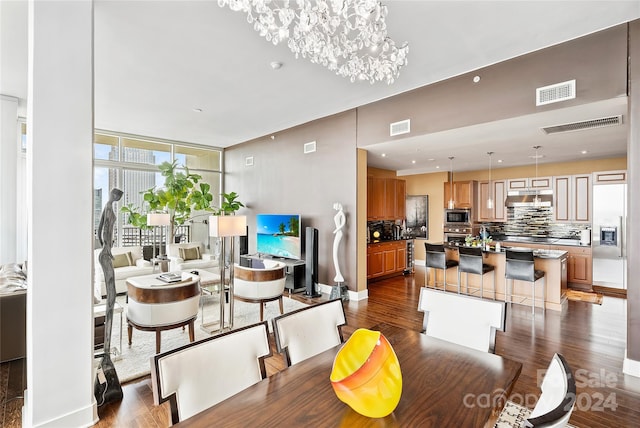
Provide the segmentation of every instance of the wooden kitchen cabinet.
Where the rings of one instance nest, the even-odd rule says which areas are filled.
[[[560,222],[582,222],[589,223],[591,220],[591,199],[592,195],[591,174],[578,174],[580,175],[562,176],[553,176],[555,192],[554,211],[555,221]]]
[[[474,208],[477,204],[477,187],[478,181],[457,181],[452,183],[453,191],[453,199],[455,203],[455,208]],[[444,182],[444,208],[448,208],[448,203],[452,195],[450,189],[451,186],[449,182]]]
[[[395,219],[405,219],[406,213],[406,181],[397,179],[395,180]]]
[[[405,215],[406,181],[397,179],[374,177],[368,177],[367,182],[367,220],[389,220],[404,219]]]
[[[550,246],[550,249],[567,251],[568,253],[567,279],[568,283],[592,285],[592,253],[590,247],[560,246]]]
[[[388,241],[377,243],[369,244],[367,254],[367,279],[402,273],[406,267],[406,241]]]
[[[509,179],[507,182],[508,187],[508,191],[535,190],[553,190],[553,182],[552,177],[531,177],[529,178]]]
[[[482,181],[478,183],[478,202],[477,207],[478,221],[505,222],[507,219],[507,211],[505,205],[506,195],[506,180],[494,180],[490,183],[487,181]],[[487,208],[487,200],[490,194],[491,194],[494,203],[492,209]]]

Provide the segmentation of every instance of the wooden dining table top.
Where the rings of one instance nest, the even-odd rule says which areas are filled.
[[[495,354],[486,353],[427,336],[418,332],[383,323],[370,328],[381,332],[391,344],[398,358],[403,377],[403,387],[400,402],[392,413],[384,418],[374,419],[360,415],[338,399],[333,390],[329,379],[335,356],[342,345],[333,348],[281,371],[177,425],[193,427],[276,427],[489,427],[493,427],[522,369],[522,364]]]

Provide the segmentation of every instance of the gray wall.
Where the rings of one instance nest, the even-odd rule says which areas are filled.
[[[231,147],[225,151],[225,192],[235,191],[247,208],[238,212],[248,216],[249,236],[249,253],[256,251],[255,215],[262,213],[299,213],[301,217],[301,228],[314,227],[318,229],[319,241],[319,283],[332,285],[335,274],[332,254],[335,211],[332,204],[339,202],[343,205],[346,216],[345,232],[340,245],[339,266],[347,284],[351,290],[356,290],[356,202],[357,180],[356,111],[352,110],[273,134],[275,138],[268,136]],[[316,140],[316,153],[303,154],[304,144]],[[253,157],[253,166],[245,166],[246,157]]]

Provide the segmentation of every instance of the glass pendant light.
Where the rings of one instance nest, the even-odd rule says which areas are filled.
[[[492,169],[492,154],[495,153],[491,151],[486,153],[489,155],[489,181],[488,186],[489,186],[488,190],[487,209],[492,210],[494,205],[493,203],[492,192],[492,175],[491,177]]]
[[[542,147],[540,146],[532,146],[535,150],[535,180],[537,184],[538,178],[538,157],[539,159],[538,150]],[[538,194],[538,190],[536,186],[536,189],[534,199],[534,207],[539,207],[541,202]]]
[[[450,160],[450,184],[449,188],[450,192],[450,198],[448,202],[448,207],[449,209],[453,209],[455,208],[455,204],[453,192],[453,161],[454,157],[452,156],[451,155],[448,159]]]

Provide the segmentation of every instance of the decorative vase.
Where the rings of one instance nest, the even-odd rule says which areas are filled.
[[[365,416],[375,418],[382,418],[392,413],[398,404],[402,393],[402,375],[397,357],[392,347],[381,332],[364,329],[358,329],[350,337],[335,357],[330,378],[334,391],[339,399],[348,405],[355,411]]]

